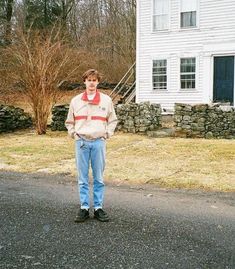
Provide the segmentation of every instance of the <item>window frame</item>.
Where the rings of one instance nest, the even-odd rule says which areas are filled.
[[[168,4],[168,11],[167,16],[168,14],[167,24],[167,28],[163,29],[154,29],[154,17],[158,15],[154,14],[154,2],[158,0],[152,0],[151,3],[151,19],[152,25],[151,30],[152,28],[152,33],[161,32],[166,32],[170,30],[170,14],[171,16],[170,12],[171,8],[170,7],[170,2],[171,4],[170,0],[167,0]]]
[[[182,7],[182,0],[180,0],[179,17],[178,15],[179,19],[179,29],[182,31],[195,29],[199,29],[199,11],[200,13],[199,6],[199,0],[195,0],[196,2],[196,24],[195,26],[181,27],[181,15],[182,11],[181,13]]]
[[[198,72],[198,57],[197,57],[194,55],[189,55],[187,56],[180,56],[179,59],[179,87],[180,91],[195,92],[197,91]],[[181,88],[181,74],[182,76],[181,69],[181,60],[184,59],[191,59],[189,58],[194,58],[195,60],[195,79],[194,84],[195,82],[195,87],[193,88]],[[185,72],[182,74],[192,74],[192,72]]]
[[[151,77],[151,86],[152,92],[156,93],[163,92],[167,92],[169,89],[169,82],[170,84],[169,76],[170,78],[169,73],[169,61],[168,57],[153,57],[151,60],[151,73],[150,71]],[[166,61],[166,74],[165,72],[166,80],[166,87],[167,88],[163,89],[154,88],[153,71],[153,65],[154,61],[161,61],[164,60]]]

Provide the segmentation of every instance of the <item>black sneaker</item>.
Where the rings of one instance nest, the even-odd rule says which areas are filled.
[[[109,220],[109,218],[107,214],[103,209],[99,208],[100,209],[94,210],[94,218],[98,219],[100,221],[104,222],[108,222]]]
[[[89,218],[89,210],[84,209],[80,209],[77,216],[76,217],[74,221],[74,222],[78,223],[79,222],[83,222],[87,219]]]

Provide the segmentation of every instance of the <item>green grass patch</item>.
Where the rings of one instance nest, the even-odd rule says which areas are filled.
[[[208,190],[231,191],[235,191],[235,140],[226,140],[222,139],[218,140],[193,139],[173,138],[150,138],[146,136],[131,134],[124,134],[118,133],[107,142],[107,161],[105,173],[105,177],[107,181],[114,181],[120,184],[124,183],[137,184],[149,183],[171,188],[200,188]],[[70,174],[75,177],[76,173],[74,145],[74,141],[68,137],[66,132],[50,132],[40,137],[33,132],[23,131],[15,133],[0,135],[0,148],[1,152],[0,163],[0,169],[8,169],[23,172],[32,172],[63,173]]]

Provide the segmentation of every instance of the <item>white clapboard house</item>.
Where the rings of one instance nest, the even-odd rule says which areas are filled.
[[[234,107],[235,101],[235,70],[234,66],[235,62],[235,0],[137,0],[137,43],[136,76],[136,102],[141,102],[148,101],[161,104],[164,111],[173,112],[175,103],[186,103],[190,104],[224,102],[230,102]]]

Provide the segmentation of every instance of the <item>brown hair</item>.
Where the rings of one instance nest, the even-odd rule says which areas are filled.
[[[100,83],[101,77],[101,76],[97,70],[93,69],[91,69],[87,70],[82,76],[84,82],[85,81],[87,77],[88,78],[89,76],[93,76],[97,78]]]

